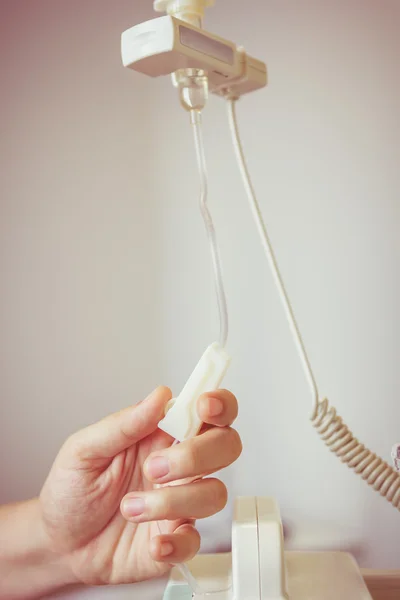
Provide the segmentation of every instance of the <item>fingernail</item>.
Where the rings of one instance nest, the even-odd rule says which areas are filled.
[[[210,416],[214,417],[219,415],[223,412],[224,406],[222,401],[218,398],[210,397],[209,399],[209,403],[208,412]]]
[[[161,544],[160,553],[161,556],[164,557],[168,556],[172,554],[174,549],[173,545],[169,542],[165,542]]]
[[[123,510],[126,516],[131,517],[135,517],[140,515],[144,512],[145,506],[145,501],[141,498],[127,498],[123,503]]]
[[[163,456],[159,456],[154,458],[149,461],[147,470],[149,474],[152,479],[159,479],[166,476],[169,472],[169,464],[167,459]]]

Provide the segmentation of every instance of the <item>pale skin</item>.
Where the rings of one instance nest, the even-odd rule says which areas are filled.
[[[72,435],[61,448],[38,498],[17,504],[0,507],[0,597],[9,600],[30,600],[43,597],[71,584],[98,585],[132,583],[156,577],[167,572],[174,563],[187,561],[197,553],[201,539],[195,525],[195,520],[213,515],[223,509],[227,500],[227,489],[218,478],[208,476],[233,463],[241,453],[241,439],[232,426],[238,411],[236,398],[227,390],[219,390],[198,398],[197,411],[204,424],[200,436],[171,447],[173,440],[157,427],[171,394],[169,388],[159,387],[142,402],[112,415]],[[157,524],[160,520],[161,534]]]

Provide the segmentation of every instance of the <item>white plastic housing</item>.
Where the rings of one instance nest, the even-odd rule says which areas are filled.
[[[355,560],[350,554],[343,552],[284,552],[281,520],[277,504],[273,498],[253,497],[236,498],[234,520],[232,526],[232,554],[216,554],[212,555],[200,554],[187,564],[201,591],[194,596],[194,600],[311,600],[372,600]],[[173,568],[164,596],[164,600],[192,600],[192,593],[178,568]]]
[[[282,600],[288,598],[287,585],[287,577],[284,553],[284,545],[283,530],[279,508],[277,503],[273,498],[257,497],[256,499],[258,530],[259,552],[260,584],[260,596],[261,600]]]
[[[205,9],[213,5],[215,0],[155,0],[153,5],[155,12],[165,12],[187,22],[193,23],[194,25],[201,26],[201,23],[204,16]]]
[[[287,589],[282,527],[279,509],[277,504],[273,498],[251,497],[240,497],[236,499],[234,519],[232,527],[232,579],[234,598],[250,600],[288,600]]]
[[[267,73],[265,63],[249,56],[231,42],[172,16],[167,15],[137,25],[123,32],[121,39],[121,53],[124,66],[152,77],[164,76],[184,68],[198,68],[207,72],[210,92],[219,93],[225,88],[231,88],[237,96],[265,87],[267,83]]]
[[[172,406],[168,411],[165,417],[159,424],[158,427],[180,442],[196,436],[200,429],[202,424],[197,411],[197,401],[202,394],[213,391],[219,388],[230,363],[230,357],[226,352],[217,342],[207,348],[188,380],[179,396],[168,405]]]
[[[240,497],[236,499],[234,513],[234,518],[232,526],[232,581],[235,597],[239,599],[254,600],[260,600],[259,547],[256,499],[253,497]]]
[[[169,14],[172,14],[176,12],[182,12],[187,11],[200,13],[204,13],[205,8],[210,7],[214,5],[214,0],[155,0],[153,4],[154,10],[158,12],[165,12]]]

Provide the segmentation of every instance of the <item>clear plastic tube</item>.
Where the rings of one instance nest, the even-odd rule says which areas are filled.
[[[193,597],[201,592],[197,580],[193,576],[190,571],[189,567],[184,563],[179,563],[175,565],[181,572],[188,584],[191,589]],[[161,536],[163,533],[160,522],[157,520],[157,528]],[[179,444],[179,440],[175,439],[172,446]],[[157,485],[156,483],[155,488],[160,489],[163,485]]]
[[[183,108],[189,112],[193,129],[195,148],[200,181],[200,208],[209,241],[214,274],[215,284],[218,306],[220,327],[219,342],[222,347],[226,346],[228,335],[228,312],[222,272],[222,268],[214,225],[207,203],[208,189],[208,181],[202,130],[202,111],[206,105],[208,97],[208,78],[206,72],[201,69],[191,68],[177,70],[173,75],[173,84],[179,89],[179,99]]]
[[[183,563],[179,563],[175,565],[180,571],[190,588],[192,593],[192,598],[200,599],[205,598],[211,597],[216,594],[227,591],[230,587],[225,588],[211,591],[203,590],[196,579],[192,574],[187,564]],[[160,522],[158,520],[157,527],[161,536],[163,533]],[[174,444],[177,442],[175,440]]]
[[[188,567],[185,563],[179,563],[175,565],[181,572],[184,578],[187,582],[192,592],[193,597],[203,592],[199,588],[197,580],[193,576]],[[158,520],[157,525],[160,535],[163,535],[162,529],[159,521]]]
[[[204,222],[209,242],[214,275],[220,325],[219,342],[222,347],[226,346],[228,335],[228,314],[221,262],[214,224],[207,204],[208,190],[208,180],[202,132],[201,111],[205,106],[208,96],[208,79],[206,73],[199,69],[182,69],[173,74],[173,84],[179,88],[179,96],[181,104],[190,114],[191,122],[193,129],[195,148],[200,181],[200,209]],[[192,591],[192,597],[202,599],[226,591],[225,589],[209,591],[202,589],[185,563],[176,564]],[[157,527],[162,536],[161,525],[157,521]],[[172,445],[180,443],[176,439]]]
[[[204,222],[210,246],[210,250],[214,274],[216,294],[218,306],[220,327],[219,342],[222,347],[226,346],[228,335],[228,311],[220,256],[214,224],[207,204],[208,190],[208,180],[203,139],[202,130],[201,112],[198,110],[191,110],[191,121],[193,128],[195,147],[200,180],[200,209]],[[178,567],[191,588],[192,592],[192,597],[200,599],[212,597],[226,591],[231,587],[211,591],[201,589],[196,579],[194,578],[186,564],[179,564]]]
[[[191,113],[191,120],[193,128],[194,137],[197,161],[200,179],[200,209],[204,222],[208,237],[214,273],[219,315],[220,327],[219,342],[222,347],[226,346],[228,335],[228,314],[226,297],[224,285],[221,261],[219,251],[215,230],[211,215],[207,205],[208,187],[208,182],[203,139],[202,133],[201,112],[193,110]]]

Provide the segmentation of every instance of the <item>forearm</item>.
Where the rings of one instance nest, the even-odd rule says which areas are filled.
[[[0,507],[0,600],[31,600],[43,597],[73,582],[73,578],[67,564],[55,553],[51,551],[45,531],[42,524],[38,499],[34,499],[25,502]]]

